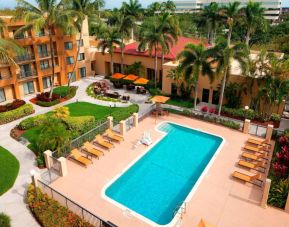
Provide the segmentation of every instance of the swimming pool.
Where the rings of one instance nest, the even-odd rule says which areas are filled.
[[[131,210],[159,225],[165,225],[170,223],[173,219],[180,205],[185,201],[210,161],[222,143],[223,139],[217,136],[196,130],[172,123],[164,122],[157,127],[158,130],[166,134],[163,138],[135,163],[123,174],[110,185],[104,192],[106,196],[122,206]]]

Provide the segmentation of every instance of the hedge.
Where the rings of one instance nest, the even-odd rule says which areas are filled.
[[[9,111],[1,113],[0,114],[0,125],[3,124],[8,123],[10,122],[18,119],[31,114],[34,112],[33,106],[30,104],[26,104],[16,109]]]
[[[36,104],[43,107],[50,107],[60,103],[60,100],[59,99],[49,102],[37,101]]]
[[[69,117],[65,120],[64,121],[66,124],[68,129],[71,133],[72,134],[72,138],[75,138],[81,135],[94,128],[95,126],[95,118],[92,116],[82,116],[80,117]]]
[[[66,227],[70,226],[79,227],[93,227],[93,226],[78,216],[62,205],[57,201],[51,198],[46,194],[45,194],[38,188],[38,197],[35,196],[34,189],[33,185],[29,185],[27,193],[27,196],[26,200],[31,211],[41,226],[46,227],[57,227],[61,226]]]
[[[35,127],[40,125],[41,124],[46,120],[47,116],[43,114],[42,115],[38,115],[33,117],[28,118],[24,120],[19,123],[18,128],[22,130],[27,130]]]
[[[238,109],[230,108],[223,106],[222,109],[222,113],[227,114],[228,114],[234,117],[238,117],[246,119],[250,119],[251,120],[255,118],[256,116],[256,114],[254,110],[250,109],[246,109],[242,108]]]
[[[0,226],[3,227],[11,227],[11,220],[9,216],[3,213],[0,213]]]

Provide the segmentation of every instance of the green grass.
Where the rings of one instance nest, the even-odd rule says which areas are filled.
[[[193,108],[194,102],[193,104],[193,100],[186,101],[186,100],[171,99],[167,101],[166,104],[174,105],[176,106],[188,108]]]
[[[13,155],[7,150],[0,146],[0,196],[10,189],[13,185],[15,181],[19,171],[19,162],[14,155]]]
[[[67,86],[59,86],[61,87],[57,87],[53,89],[53,93],[62,96],[60,97],[65,97],[69,92],[69,87]]]

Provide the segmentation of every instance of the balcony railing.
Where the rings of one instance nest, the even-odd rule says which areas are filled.
[[[20,62],[34,60],[35,58],[35,56],[30,54],[24,54],[26,55],[17,56],[16,55],[15,60],[18,64]]]
[[[41,37],[48,36],[48,34],[44,32],[45,33],[36,33],[35,36],[37,37]]]
[[[22,70],[18,73],[17,77],[18,75],[18,79],[22,79],[34,76],[36,76],[36,74],[37,74],[35,70],[31,70],[23,71]]]
[[[38,52],[39,58],[43,58],[50,57],[51,56],[51,52],[47,51],[48,52]],[[57,56],[57,53],[54,53],[54,56]]]
[[[14,36],[14,39],[18,40],[23,39],[31,38],[31,36],[26,34],[21,34]]]

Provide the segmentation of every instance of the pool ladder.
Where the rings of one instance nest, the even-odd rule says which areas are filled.
[[[184,214],[186,213],[187,202],[184,202],[182,203],[176,207],[175,211],[174,212],[173,217],[177,214],[181,215],[180,216],[180,219],[182,219]]]

